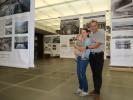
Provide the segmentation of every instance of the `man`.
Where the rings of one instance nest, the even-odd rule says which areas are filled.
[[[100,100],[100,91],[102,84],[102,73],[104,61],[104,47],[105,39],[104,32],[102,32],[102,31],[98,29],[98,22],[96,20],[92,20],[89,24],[91,32],[92,32],[92,35],[90,37],[92,41],[92,45],[86,47],[86,50],[87,49],[91,49],[90,58],[89,56],[90,62],[90,64],[93,76],[94,90],[88,94],[91,96],[93,96],[97,99],[95,100]],[[80,50],[80,51],[84,51],[85,49],[85,48],[81,47]]]

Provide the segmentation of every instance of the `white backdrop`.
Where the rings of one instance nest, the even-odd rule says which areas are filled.
[[[114,66],[119,66],[123,67],[121,66],[128,67],[133,67],[133,17],[132,19],[133,14],[133,12],[132,14],[133,8],[129,6],[132,5],[132,0],[112,0],[112,31],[111,38],[112,36],[111,41],[111,65]],[[122,3],[123,5],[120,4]]]
[[[60,38],[60,43],[61,41],[60,46],[60,58],[75,58],[74,51],[74,47],[71,45],[70,40],[71,40],[75,37],[77,36],[75,35],[61,35]]]
[[[62,34],[64,35],[60,35],[60,58],[75,58],[74,52],[74,48],[71,44],[72,41],[71,41],[75,36],[76,38],[77,33],[78,35],[80,31],[80,15],[76,15],[78,16],[74,16],[62,17],[61,20],[61,25],[60,23],[61,30],[61,34]],[[65,35],[63,32],[63,30],[65,30],[67,34]],[[72,27],[75,26],[77,27]]]
[[[48,36],[44,36],[44,54],[58,55],[60,55],[60,35],[46,35]]]
[[[22,5],[23,3],[23,8],[18,4],[19,5],[15,5],[17,4],[17,1],[14,3],[9,2],[9,0],[6,2],[1,6],[0,7],[0,13],[1,11],[0,18],[0,55],[0,65],[5,66],[15,67],[24,68],[34,67],[34,7],[34,0],[23,0]],[[2,10],[6,8],[3,6],[7,6],[10,7],[5,10]],[[19,6],[20,6],[20,9],[16,9],[15,6]]]

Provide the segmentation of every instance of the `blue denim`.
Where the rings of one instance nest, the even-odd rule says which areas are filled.
[[[86,75],[86,71],[88,63],[89,62],[88,59],[83,60],[80,55],[79,57],[78,55],[77,60],[77,73],[79,84],[79,88],[85,92],[88,92],[88,83]]]
[[[90,49],[87,49],[87,50],[83,52],[82,57],[82,59],[89,59],[90,51]]]

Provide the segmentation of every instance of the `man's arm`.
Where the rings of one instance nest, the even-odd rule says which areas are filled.
[[[87,49],[94,49],[98,48],[101,44],[101,43],[96,42],[98,43],[93,44],[95,45],[91,45],[84,47],[78,47],[78,49],[82,52],[83,52]]]
[[[95,49],[100,47],[101,43],[97,42],[93,45],[90,45],[85,48],[87,49]]]
[[[100,45],[104,44],[105,40],[105,36],[103,31],[102,33],[99,33],[100,35],[96,37],[95,36],[95,40],[92,40],[96,43],[92,45],[86,47],[86,49],[96,49],[100,47]]]

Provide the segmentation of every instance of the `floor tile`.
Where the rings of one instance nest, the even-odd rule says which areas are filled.
[[[65,80],[59,79],[47,78],[43,77],[39,77],[39,78],[31,80],[31,81],[21,84],[23,86],[29,87],[42,90],[46,91],[50,91],[62,84],[64,81],[65,83]]]

